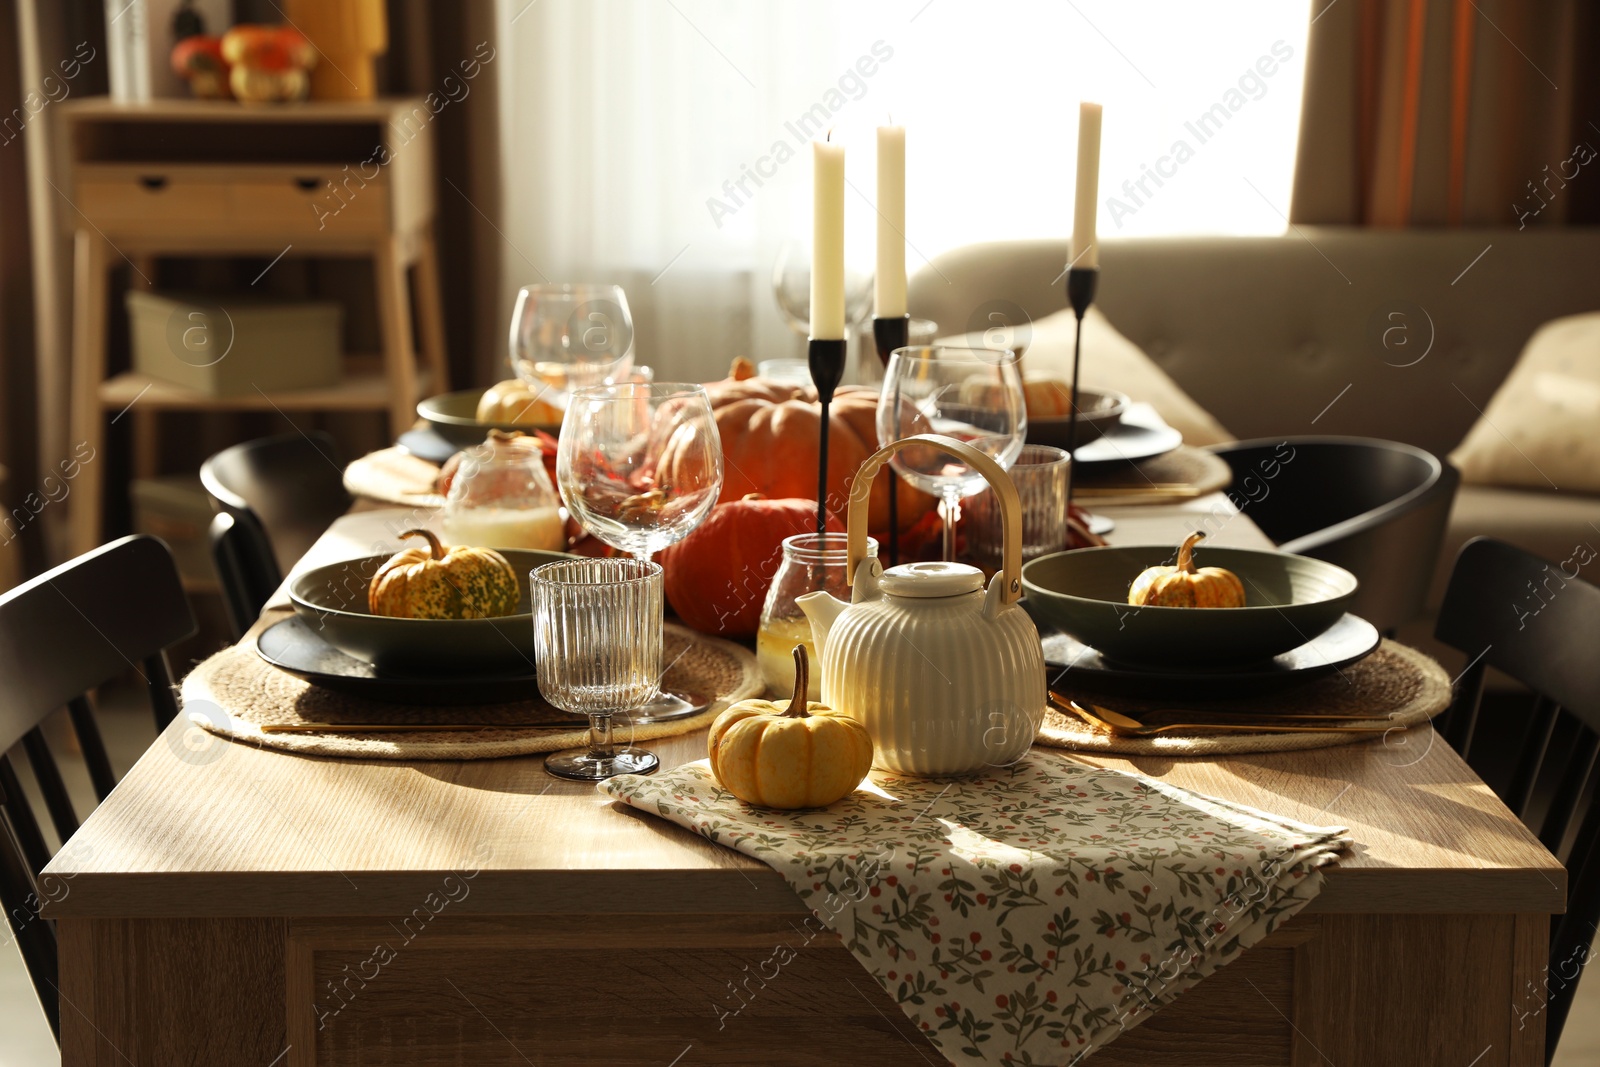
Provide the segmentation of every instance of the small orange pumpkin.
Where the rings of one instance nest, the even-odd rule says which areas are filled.
[[[1219,567],[1195,568],[1193,557],[1193,548],[1205,535],[1199,531],[1189,535],[1180,546],[1176,565],[1151,567],[1142,572],[1129,587],[1128,604],[1146,606],[1225,608],[1245,606],[1246,600],[1242,582],[1233,572]]]
[[[747,803],[779,809],[823,808],[852,793],[871,769],[874,754],[872,738],[861,723],[818,702],[805,700],[810,662],[803,644],[794,648],[797,677],[793,695],[786,707],[774,701],[754,699],[737,702],[717,717],[709,732],[708,748],[711,770],[722,786]]]

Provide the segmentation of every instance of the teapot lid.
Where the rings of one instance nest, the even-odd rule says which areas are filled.
[[[979,590],[983,585],[983,573],[974,566],[951,562],[920,562],[895,566],[883,572],[881,586],[885,593],[896,596],[927,598],[955,596]]]

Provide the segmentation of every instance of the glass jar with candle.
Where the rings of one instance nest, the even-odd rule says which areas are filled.
[[[443,516],[443,535],[450,544],[480,547],[563,551],[566,547],[564,522],[558,498],[543,463],[542,452],[534,438],[492,430],[485,442],[464,453],[448,490]]]
[[[797,597],[820,589],[848,601],[850,593],[846,578],[847,538],[843,532],[793,535],[782,542],[783,558],[766,595],[757,637],[757,658],[769,695],[791,695],[795,684],[794,645],[803,643],[812,663],[806,699],[820,700],[821,671],[808,620],[795,602]],[[868,537],[867,554],[876,557],[879,544]]]

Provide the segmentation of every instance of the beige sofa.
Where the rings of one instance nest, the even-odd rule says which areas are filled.
[[[1304,434],[1362,435],[1410,442],[1444,457],[1461,441],[1537,326],[1559,316],[1600,309],[1600,229],[1406,231],[1300,226],[1285,236],[1262,238],[1180,238],[1110,241],[1103,245],[1098,305],[1110,320],[1238,438]],[[941,255],[911,278],[911,313],[935,320],[946,334],[981,328],[998,302],[1009,302],[1035,320],[1066,307],[1061,273],[1068,253],[1065,240],[1035,240],[972,245]],[[1461,489],[1436,573],[1435,605],[1457,548],[1473,535],[1491,534],[1553,560],[1565,559],[1580,542],[1600,547],[1600,497],[1466,485]]]

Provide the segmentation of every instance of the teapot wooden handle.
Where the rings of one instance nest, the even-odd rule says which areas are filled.
[[[911,444],[932,446],[957,457],[981,474],[994,492],[1002,519],[1002,569],[1003,581],[1002,604],[1012,604],[1021,597],[1020,576],[1022,528],[1020,496],[1009,474],[987,454],[952,437],[934,434],[918,434],[891,443],[870,456],[857,471],[851,485],[847,517],[848,557],[846,579],[852,585],[857,568],[867,556],[868,509],[873,481],[881,468],[899,451]]]

